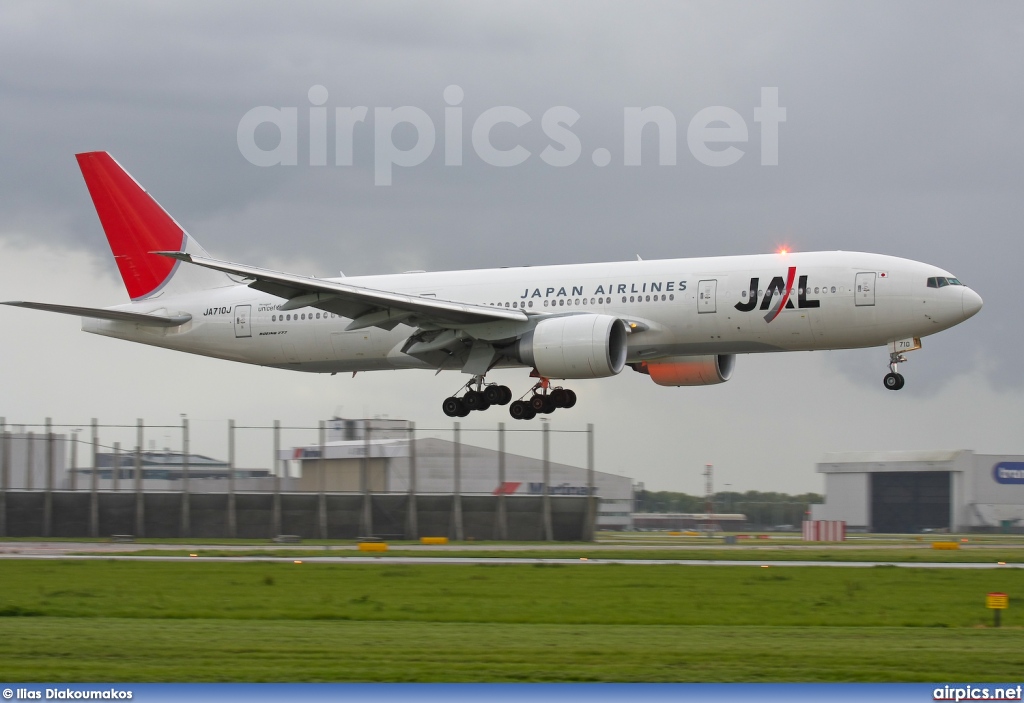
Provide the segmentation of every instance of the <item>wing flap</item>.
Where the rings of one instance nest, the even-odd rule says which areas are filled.
[[[18,301],[0,303],[6,305],[105,320],[132,323],[148,326],[163,327],[177,327],[193,319],[190,314],[167,316],[96,308]]]

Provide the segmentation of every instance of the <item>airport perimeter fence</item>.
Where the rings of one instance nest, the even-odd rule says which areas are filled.
[[[597,498],[594,481],[593,429],[518,428],[450,426],[417,429],[412,422],[384,420],[322,421],[316,426],[242,425],[232,421],[191,420],[183,415],[180,424],[106,424],[94,419],[89,424],[10,424],[0,417],[0,537],[232,537],[331,539],[371,538],[417,539],[421,536],[443,536],[458,540],[592,540],[597,518]],[[552,461],[553,450],[558,459],[586,460],[587,489],[575,495],[552,493],[551,472],[565,466]],[[538,464],[542,477],[525,496],[506,490],[506,463],[525,460]]]

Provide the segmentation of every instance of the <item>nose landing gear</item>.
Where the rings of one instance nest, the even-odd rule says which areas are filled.
[[[903,388],[905,383],[904,376],[898,372],[898,364],[907,360],[904,355],[897,352],[890,352],[890,362],[889,364],[890,372],[884,376],[883,384],[886,389],[895,391]]]

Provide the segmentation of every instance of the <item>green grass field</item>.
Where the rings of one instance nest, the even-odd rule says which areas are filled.
[[[882,567],[859,569],[588,565],[558,566],[208,563],[199,559],[182,563],[0,560],[0,681],[860,681],[1013,680],[1024,670],[1024,619],[1012,609],[1024,594],[1024,570],[935,570]],[[1011,607],[1000,630],[993,630],[983,595],[996,589],[1011,594]]]

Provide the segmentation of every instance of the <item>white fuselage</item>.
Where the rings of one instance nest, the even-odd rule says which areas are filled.
[[[333,279],[368,288],[470,303],[525,309],[528,314],[545,315],[591,312],[617,316],[631,325],[627,353],[630,362],[674,356],[872,347],[942,331],[972,316],[981,306],[980,296],[964,285],[927,286],[929,277],[952,275],[929,264],[883,255],[849,252],[815,252],[401,274]],[[400,350],[414,328],[400,324],[390,331],[374,327],[345,331],[351,320],[310,307],[280,312],[284,300],[240,284],[182,295],[157,297],[114,308],[145,313],[190,314],[192,321],[175,328],[161,328],[84,318],[85,331],[233,361],[314,372],[335,372],[406,368],[436,368]],[[773,314],[783,296],[788,304]],[[508,359],[501,366],[520,365]]]

